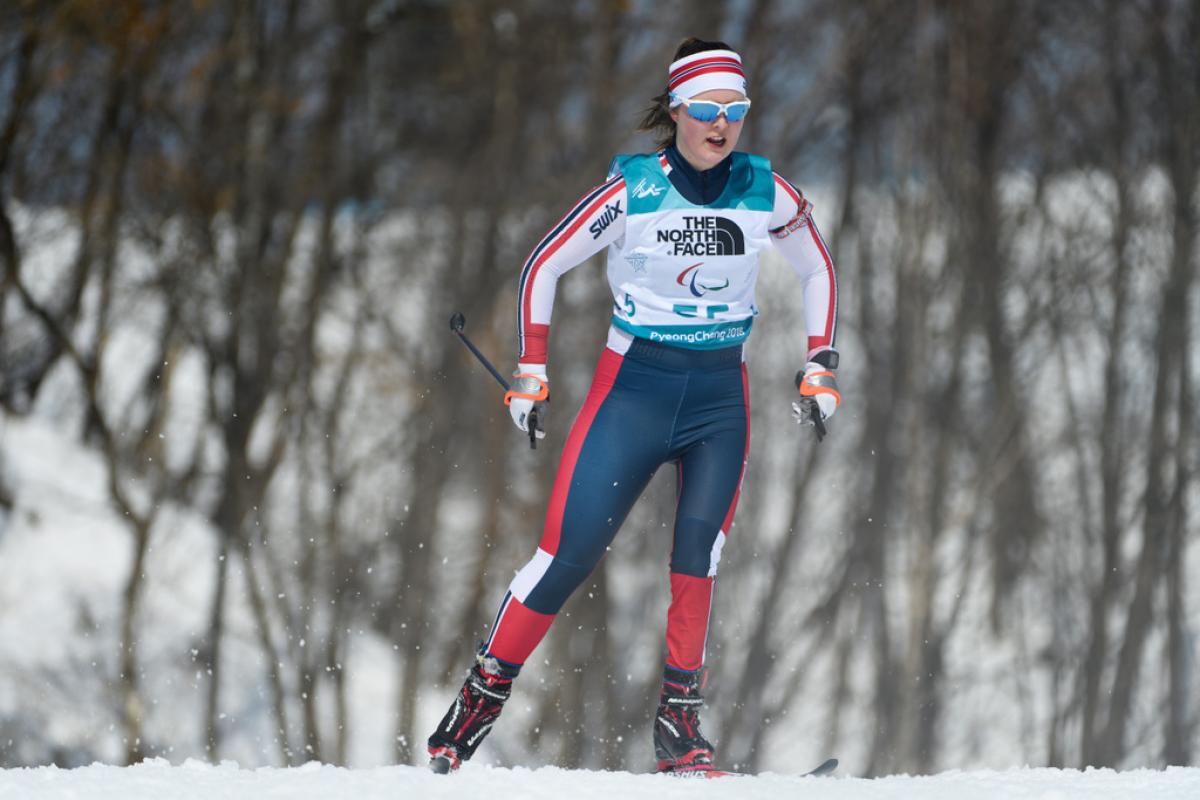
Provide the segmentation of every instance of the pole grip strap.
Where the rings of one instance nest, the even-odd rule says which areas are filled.
[[[506,406],[510,405],[512,399],[517,398],[526,399],[536,402],[545,401],[548,397],[548,383],[537,375],[530,373],[516,373],[504,398],[504,402]]]
[[[836,380],[833,371],[821,371],[804,375],[798,386],[800,394],[805,397],[814,397],[821,394],[833,395],[840,406],[841,398],[840,393],[837,388]]]

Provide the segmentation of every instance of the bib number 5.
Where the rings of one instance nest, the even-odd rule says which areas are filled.
[[[702,307],[698,305],[674,304],[673,309],[674,313],[680,316],[692,318],[701,316],[701,311]],[[729,310],[728,304],[708,304],[703,307],[703,315],[708,319],[715,319],[716,314]]]

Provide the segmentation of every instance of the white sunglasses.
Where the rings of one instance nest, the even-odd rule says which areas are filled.
[[[728,103],[720,103],[709,100],[686,99],[672,93],[670,98],[684,105],[687,114],[698,121],[707,122],[715,121],[722,113],[731,124],[742,121],[749,111],[751,104],[750,98]]]

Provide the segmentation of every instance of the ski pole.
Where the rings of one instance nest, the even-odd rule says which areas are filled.
[[[820,444],[823,440],[827,431],[820,413],[818,404],[810,398],[803,398],[810,401],[807,404],[810,418],[814,427],[814,431]],[[799,389],[802,383],[804,375],[803,371],[799,371],[796,376],[795,381],[796,388]]]
[[[449,321],[451,329],[478,360],[507,392],[510,388],[508,381],[499,373],[490,361],[470,340],[463,331],[465,327],[465,316],[460,312],[455,311]],[[531,449],[536,449],[537,411],[535,407],[530,413],[528,423]]]

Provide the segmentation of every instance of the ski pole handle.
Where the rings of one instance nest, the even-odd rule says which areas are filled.
[[[811,398],[802,398],[801,402],[803,406],[807,407],[810,420],[811,420],[818,443],[821,443],[825,437],[827,430],[821,415],[818,404]],[[804,375],[803,370],[796,373],[795,382],[796,388],[799,389],[803,381]]]
[[[537,433],[539,422],[539,416],[536,405],[529,413],[527,424],[531,449],[536,449]]]
[[[826,428],[823,420],[821,417],[818,405],[814,401],[810,407],[810,417],[813,421],[814,429],[816,435],[819,443],[821,443],[825,437],[826,433]]]
[[[455,311],[449,321],[450,327],[463,343],[504,389],[507,392],[510,388],[509,383],[493,365],[490,361],[470,340],[463,331],[465,327],[465,317],[461,312]],[[531,450],[536,448],[536,437],[537,415],[536,411],[531,411],[528,423]]]

